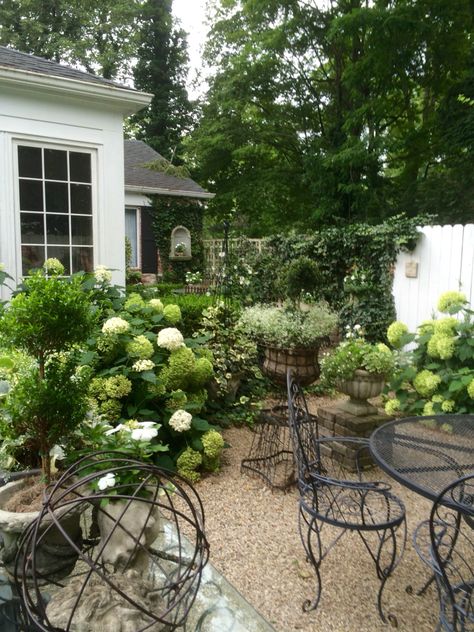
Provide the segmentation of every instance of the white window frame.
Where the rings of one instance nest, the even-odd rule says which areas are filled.
[[[83,246],[92,248],[92,270],[95,266],[97,258],[98,228],[98,148],[89,144],[83,144],[79,142],[66,140],[46,139],[42,140],[28,136],[16,135],[12,140],[15,220],[16,268],[20,278],[23,277],[22,254],[21,221],[20,198],[18,150],[18,146],[26,146],[44,149],[52,149],[75,152],[88,153],[91,158],[91,214],[78,215],[92,218],[92,246]],[[71,223],[69,221],[69,243],[63,246],[70,248],[70,257],[72,248]],[[45,241],[43,245],[47,248],[47,236],[45,231]],[[45,179],[44,169],[41,181],[44,183]],[[60,244],[49,244],[53,246],[60,246]],[[46,215],[46,208],[42,211]],[[66,182],[71,183],[70,178]]]
[[[125,211],[129,211],[134,210],[136,213],[136,220],[137,242],[137,267],[131,266],[131,270],[141,270],[142,264],[142,255],[141,232],[141,207],[132,205],[125,205]]]

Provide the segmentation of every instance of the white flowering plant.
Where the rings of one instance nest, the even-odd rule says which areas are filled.
[[[387,336],[389,342],[398,353],[397,369],[389,386],[391,393],[385,405],[387,413],[435,415],[446,413],[474,413],[474,313],[463,293],[456,291],[447,291],[438,298],[437,310],[442,316],[424,322],[418,327],[416,333],[411,333],[404,323],[396,321],[389,326]],[[407,352],[402,348],[408,343],[413,343],[415,347]]]
[[[203,277],[202,278],[202,273],[198,271],[193,272],[191,271],[187,271],[185,275],[185,282],[188,284],[197,284],[202,283]]]

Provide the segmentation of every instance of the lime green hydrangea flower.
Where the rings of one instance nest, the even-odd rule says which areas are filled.
[[[442,379],[437,375],[426,369],[419,372],[416,376],[413,382],[415,389],[420,395],[424,397],[428,397],[432,395],[439,385]]]
[[[197,392],[189,393],[188,396],[187,407],[195,413],[199,413],[203,408],[207,400],[208,396],[206,389],[201,389]]]
[[[423,415],[425,416],[429,416],[434,414],[434,406],[432,402],[430,401],[424,405],[423,411]]]
[[[444,400],[443,396],[439,394],[435,394],[431,399],[432,402],[437,403],[442,403]]]
[[[177,459],[177,469],[179,474],[192,482],[197,482],[200,478],[200,474],[196,470],[202,463],[202,456],[199,452],[188,447],[183,452]]]
[[[145,306],[145,302],[139,293],[131,293],[128,297],[124,305],[125,310],[135,310],[143,308]]]
[[[136,357],[140,359],[148,359],[152,357],[154,352],[154,348],[152,343],[144,335],[134,336],[136,337],[126,345],[126,349],[127,353],[133,357]]]
[[[165,306],[163,310],[163,314],[165,318],[169,323],[174,325],[181,321],[182,317],[181,311],[179,306],[174,304],[170,304]]]
[[[376,345],[378,350],[383,353],[388,353],[386,354],[392,355],[392,352],[388,346],[383,343],[379,343]]]
[[[167,400],[167,405],[169,409],[175,410],[182,409],[186,404],[188,400],[186,393],[181,389],[173,390]]]
[[[433,320],[424,320],[418,327],[419,336],[420,335],[430,334],[434,333],[434,325],[435,321]]]
[[[106,378],[94,377],[91,381],[89,385],[89,394],[93,397],[98,400],[105,400],[107,397],[105,390],[105,386]]]
[[[473,378],[469,384],[468,383],[467,390],[468,394],[471,399],[474,399],[474,380]]]
[[[172,352],[169,358],[167,366],[160,372],[160,378],[168,390],[174,390],[181,389],[186,390],[190,378],[195,368],[196,360],[193,351],[187,347],[182,347]]]
[[[44,261],[43,268],[46,273],[51,276],[59,276],[64,274],[65,270],[64,265],[56,258],[49,258]]]
[[[456,330],[458,323],[457,319],[453,317],[446,317],[441,319],[433,321],[434,334],[444,334],[452,337]]]
[[[396,398],[392,398],[387,401],[384,408],[386,413],[389,415],[391,415],[400,410],[400,401]]]
[[[431,357],[443,359],[448,359],[452,357],[454,353],[455,343],[454,337],[439,333],[435,333],[428,342],[427,351]]]
[[[149,300],[149,306],[157,313],[163,313],[164,308],[163,304],[161,300],[157,298],[156,298]]]
[[[116,421],[121,418],[122,405],[118,400],[114,399],[110,399],[101,403],[99,407],[99,412],[106,420],[111,422]]]
[[[205,385],[212,377],[214,372],[212,364],[207,358],[202,357],[196,360],[194,370],[190,378],[192,386],[196,388],[199,388]]]
[[[213,428],[204,434],[201,439],[204,448],[203,467],[208,471],[216,471],[219,469],[221,452],[224,446],[224,440],[221,434]]]
[[[438,311],[445,313],[454,314],[460,311],[464,305],[467,301],[465,294],[460,292],[454,291],[447,291],[440,296],[438,303]]]
[[[453,412],[455,407],[455,402],[452,400],[444,400],[441,404],[441,408],[443,412],[448,413]]]
[[[126,396],[130,393],[132,388],[132,384],[129,379],[122,375],[118,375],[106,379],[105,384],[105,391],[108,397],[116,399],[119,399]]]
[[[409,332],[408,327],[403,323],[399,321],[395,321],[388,327],[387,334],[387,338],[390,343],[393,347],[399,347],[401,344],[401,338]]]

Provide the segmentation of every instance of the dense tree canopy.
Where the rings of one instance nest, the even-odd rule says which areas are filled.
[[[216,0],[206,59],[214,66],[202,119],[189,147],[203,179],[217,194],[211,208],[217,217],[234,210],[245,219],[247,230],[256,234],[297,224],[307,227],[347,220],[376,220],[403,210],[413,215],[421,211],[437,212],[443,222],[472,218],[474,209],[474,178],[472,164],[474,109],[458,99],[459,94],[474,97],[472,34],[473,12],[471,0],[329,0],[323,3],[316,0]]]
[[[179,164],[182,151],[181,145],[184,132],[190,129],[191,117],[191,108],[186,89],[186,77],[188,66],[188,60],[186,36],[183,30],[175,26],[172,14],[172,0],[147,0],[143,10],[143,23],[139,37],[138,60],[134,70],[135,85],[138,89],[153,93],[154,97],[150,106],[133,117],[133,123],[136,127],[136,136],[144,140],[167,159]]]

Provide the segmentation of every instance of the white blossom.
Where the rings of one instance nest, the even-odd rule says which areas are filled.
[[[149,306],[155,311],[159,313],[162,313],[164,307],[162,301],[158,298],[154,298],[149,301]]]
[[[181,333],[178,329],[174,328],[163,328],[158,334],[157,338],[157,342],[158,346],[172,351],[184,346],[184,339]]]
[[[107,267],[102,265],[98,265],[94,270],[94,275],[97,283],[110,283],[112,280],[112,273]]]
[[[108,472],[107,474],[99,479],[97,484],[99,490],[103,491],[110,487],[114,487],[116,483],[115,474]]]
[[[192,415],[185,410],[179,409],[172,415],[169,421],[169,425],[177,432],[183,432],[189,430],[191,426],[192,419]]]
[[[129,323],[125,320],[119,317],[112,317],[105,322],[102,327],[102,332],[105,334],[115,334],[126,333],[130,328]]]
[[[152,360],[146,359],[141,359],[143,360],[138,360],[133,364],[132,369],[137,372],[140,372],[152,370],[155,366],[155,364]]]
[[[155,426],[154,422],[138,422],[138,427],[131,429],[131,438],[136,441],[149,441],[158,435],[158,430]]]

